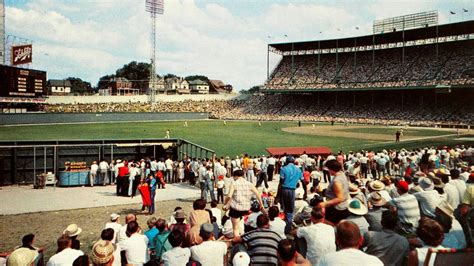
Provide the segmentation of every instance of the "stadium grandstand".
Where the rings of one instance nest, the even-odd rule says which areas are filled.
[[[281,118],[291,114],[296,114],[296,119],[367,123],[429,125],[444,124],[468,125],[473,124],[473,112],[469,105],[474,101],[474,48],[474,21],[468,21],[443,25],[437,25],[437,18],[432,26],[427,23],[411,29],[397,28],[395,22],[392,27],[385,25],[385,31],[375,32],[378,22],[374,22],[374,34],[349,38],[288,43],[269,44],[269,51],[283,56],[268,78],[263,91],[264,95],[253,105],[266,112],[260,114],[260,118],[281,114]],[[408,21],[415,14],[403,17]],[[246,106],[248,111],[253,106]]]
[[[437,25],[437,11],[409,15],[374,22],[374,33],[370,35],[339,39],[269,44],[268,51],[281,55],[281,59],[272,71],[268,68],[267,81],[258,94],[242,97],[206,100],[200,99],[196,101],[191,99],[181,102],[169,102],[165,100],[154,103],[108,103],[79,105],[73,104],[46,104],[41,109],[46,112],[108,112],[112,111],[129,112],[209,112],[209,118],[223,119],[331,122],[394,125],[461,127],[465,128],[474,126],[474,111],[470,106],[474,98],[474,20],[441,25]]]

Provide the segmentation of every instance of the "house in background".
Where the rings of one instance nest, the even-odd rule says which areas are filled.
[[[165,80],[164,91],[166,93],[173,93],[188,94],[190,93],[190,89],[189,84],[184,78],[174,77],[170,77]]]
[[[122,77],[117,77],[112,79],[109,83],[108,88],[111,96],[112,95],[137,95],[141,92],[140,91],[139,89],[134,89],[133,86],[132,82]]]
[[[197,79],[189,82],[189,86],[191,93],[200,94],[208,94],[209,92],[209,84],[205,81],[198,79]]]
[[[51,79],[49,80],[48,81],[48,89],[49,95],[69,95],[71,92],[71,84],[69,80],[61,80]]]

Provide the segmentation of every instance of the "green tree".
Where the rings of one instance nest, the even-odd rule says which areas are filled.
[[[132,61],[121,68],[117,70],[115,76],[118,77],[122,77],[127,79],[132,82],[132,87],[138,89],[139,89],[143,92],[147,90],[150,77],[150,71],[151,65],[148,63]]]
[[[195,80],[197,80],[198,79],[209,83],[209,80],[207,76],[201,75],[191,75],[186,77],[185,76],[185,80],[189,82]]]
[[[83,81],[82,79],[74,77],[69,77],[65,80],[68,80],[71,84],[71,92],[74,93],[83,94],[88,93],[92,93],[92,88],[90,82]]]
[[[252,94],[260,91],[261,86],[254,86],[249,89],[247,90],[241,90],[240,93],[243,94]]]
[[[97,85],[97,90],[104,89],[106,89],[108,86],[111,80],[117,76],[113,75],[106,75],[100,78]]]
[[[165,79],[173,78],[174,77],[178,77],[178,76],[174,74],[169,73],[165,75],[164,78]]]

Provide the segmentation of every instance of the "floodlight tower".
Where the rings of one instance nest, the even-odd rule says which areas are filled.
[[[0,0],[0,64],[5,64],[5,5],[4,0]]]
[[[151,53],[151,57],[150,78],[148,92],[148,101],[151,103],[155,101],[156,86],[157,82],[156,77],[156,19],[157,15],[164,13],[164,0],[145,0],[146,11],[150,13],[151,17],[152,26],[151,35],[152,42]]]

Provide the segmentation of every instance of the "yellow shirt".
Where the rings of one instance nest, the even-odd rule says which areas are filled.
[[[467,184],[467,187],[462,200],[462,203],[470,205],[472,207],[474,207],[474,184]]]

